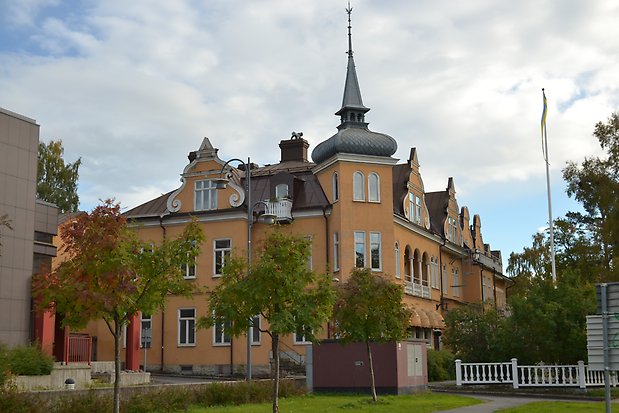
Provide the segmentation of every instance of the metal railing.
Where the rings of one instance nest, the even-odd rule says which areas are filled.
[[[67,341],[68,341],[67,351],[65,353],[65,364],[74,363],[81,363],[85,362],[90,365],[91,361],[92,345],[92,337],[86,334],[70,334]]]

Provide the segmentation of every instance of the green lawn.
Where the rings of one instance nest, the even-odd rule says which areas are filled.
[[[565,412],[592,413],[605,413],[605,402],[567,402],[545,401],[543,402],[535,402],[512,408],[498,410],[502,413],[561,413]],[[619,404],[613,403],[611,407],[611,411],[619,411]]]
[[[479,400],[464,396],[447,395],[441,394],[424,393],[410,396],[379,396],[377,404],[373,404],[370,396],[350,395],[312,395],[280,399],[280,413],[341,413],[348,412],[395,413],[425,413],[478,404]],[[188,413],[270,413],[272,409],[271,403],[248,405],[213,407],[194,407],[189,409]]]

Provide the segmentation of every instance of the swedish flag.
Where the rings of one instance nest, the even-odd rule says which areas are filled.
[[[544,89],[542,87],[543,97],[543,111],[541,119],[541,129],[542,139],[544,139],[544,135],[546,131],[546,127],[547,107],[547,100],[546,98]]]

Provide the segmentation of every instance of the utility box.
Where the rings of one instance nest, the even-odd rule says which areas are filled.
[[[324,340],[313,346],[312,354],[313,384],[313,392],[365,392],[370,390],[371,386],[370,369],[366,344],[360,343],[342,344],[336,340]],[[371,348],[377,393],[388,394],[407,394],[427,390],[428,379],[427,372],[427,345],[425,341],[405,341],[385,343],[370,343]]]

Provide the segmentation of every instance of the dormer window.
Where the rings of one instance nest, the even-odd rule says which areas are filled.
[[[409,192],[409,202],[410,200],[409,209],[409,217],[410,221],[417,224],[421,225],[421,198],[415,194]]]
[[[217,194],[216,185],[214,181],[210,180],[204,180],[200,181],[195,181],[195,197],[194,210],[197,211],[212,210],[217,209]]]
[[[277,199],[289,198],[288,185],[286,184],[278,184],[275,189],[275,194]]]
[[[458,243],[457,222],[457,220],[452,217],[448,217],[448,231],[447,236],[448,240],[454,243]]]

